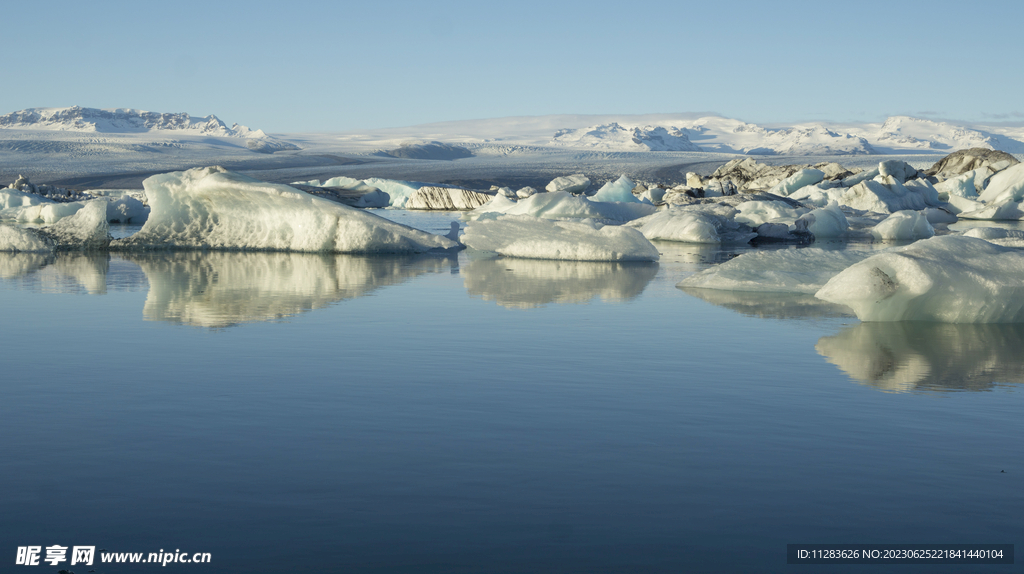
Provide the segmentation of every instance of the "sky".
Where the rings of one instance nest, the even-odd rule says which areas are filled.
[[[0,53],[6,88],[0,91],[0,115],[31,107],[131,108],[217,117],[273,133],[364,130],[445,121],[546,114],[629,114],[709,111],[761,125],[802,121],[875,122],[893,114],[977,122],[1024,121],[1024,75],[1019,70],[1024,40],[1018,29],[1024,18],[1024,2],[1000,0],[974,4],[940,1],[708,1],[560,2],[556,0],[503,2],[374,0],[320,2],[288,1],[65,2],[17,0],[4,3],[4,21],[10,23]]]

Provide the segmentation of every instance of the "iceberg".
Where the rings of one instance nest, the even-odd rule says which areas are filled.
[[[797,228],[804,228],[818,238],[830,238],[839,237],[845,234],[849,228],[849,222],[837,203],[832,201],[822,208],[818,208],[800,216],[795,224]]]
[[[579,222],[554,221],[526,215],[506,215],[501,217],[481,219],[468,223],[462,238],[465,245],[474,249],[512,257],[577,261],[655,261],[660,257],[657,249],[637,230],[627,227],[604,225],[587,219]]]
[[[979,196],[977,200],[988,203],[994,203],[1009,200],[1020,202],[1024,199],[1024,163],[1019,163],[997,173],[990,178],[983,192]]]
[[[490,201],[495,195],[459,188],[436,186],[423,186],[412,194],[405,203],[405,208],[411,210],[444,210],[449,211],[474,209],[483,205]],[[495,194],[504,196],[504,194]]]
[[[963,236],[977,238],[1007,247],[1024,248],[1024,231],[1011,229],[987,227],[979,227],[970,229],[963,233]]]
[[[817,298],[849,306],[862,321],[929,321],[955,323],[995,323],[1024,322],[1024,251],[995,245],[982,239],[960,236],[939,236],[917,242],[905,247],[880,253],[851,266],[835,276],[816,293]]]
[[[698,243],[746,243],[758,235],[748,226],[734,220],[738,211],[731,206],[720,204],[698,204],[689,206],[670,208],[631,222],[628,225],[637,229],[650,240],[659,240]]]
[[[925,239],[934,236],[935,232],[924,213],[916,211],[897,211],[878,224],[869,232],[877,240],[889,241]]]
[[[455,241],[392,222],[367,212],[314,196],[285,185],[266,183],[216,166],[153,176],[143,182],[152,212],[141,230],[132,236],[112,242],[112,247],[122,250],[153,249],[197,249],[369,253],[406,253],[458,247]]]
[[[962,211],[957,215],[963,219],[986,220],[1019,220],[1024,219],[1024,211],[1020,202],[1014,201],[1011,197],[988,204],[977,202],[976,210],[968,211]]]
[[[584,174],[576,174],[574,175],[558,177],[548,183],[545,189],[549,192],[556,192],[579,193],[583,192],[590,186],[591,182]]]
[[[494,197],[490,202],[473,211],[463,215],[465,220],[472,220],[493,214],[526,215],[547,219],[593,219],[609,222],[621,222],[630,221],[654,213],[658,209],[652,205],[640,203],[603,202],[593,201],[584,196],[575,196],[563,191],[536,194],[516,202],[511,201],[503,196]]]
[[[823,180],[825,176],[824,171],[809,168],[800,170],[785,179],[770,189],[770,193],[782,196],[788,196],[794,192],[804,187],[817,184]]]
[[[640,203],[640,200],[632,193],[636,184],[623,174],[619,179],[613,182],[609,182],[602,186],[594,195],[589,198],[593,201],[610,202]]]
[[[726,262],[687,277],[676,286],[682,289],[711,289],[724,290],[814,294],[833,277],[850,266],[870,256],[873,252],[849,250],[826,250],[815,248],[803,248],[748,252]]]

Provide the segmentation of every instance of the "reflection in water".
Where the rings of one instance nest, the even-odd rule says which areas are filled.
[[[1024,356],[1020,351],[1024,346],[1024,324],[948,324],[919,322],[887,323],[859,323],[833,336],[822,337],[815,346],[818,353],[860,382],[890,392],[929,391],[988,391],[1000,383],[1024,383]]]
[[[200,252],[163,252],[119,255],[70,253],[44,254],[0,254],[0,279],[19,288],[50,293],[77,293],[102,294],[108,291],[135,291],[150,286],[143,312],[143,319],[217,328],[248,322],[273,320],[326,306],[336,301],[363,296],[382,286],[393,285],[420,274],[444,272],[457,267],[456,259],[429,255],[397,256],[364,256],[279,253]]]
[[[482,258],[471,261],[463,270],[465,286],[470,295],[511,308],[530,308],[552,303],[568,304],[588,302],[596,297],[609,301],[626,301],[638,297],[658,272],[658,264],[648,262],[594,262],[539,260],[508,258]]]
[[[24,253],[0,254],[0,279],[5,279],[23,289],[52,293],[75,293],[104,294],[110,289],[121,291],[142,290],[146,285],[144,277],[136,266],[128,264],[120,258],[113,259],[106,253],[57,253],[42,254]],[[122,271],[112,284],[107,280],[113,268]]]
[[[244,322],[270,321],[326,306],[338,301],[366,295],[378,288],[399,283],[418,275],[446,270],[452,266],[454,259],[432,256],[361,256],[332,254],[209,252],[176,252],[129,257],[145,271],[151,287],[143,312],[144,319],[215,328],[226,327]]]
[[[711,303],[751,317],[784,319],[793,318],[802,318],[854,316],[848,307],[826,302],[807,294],[733,291],[684,287],[677,287],[681,290],[690,295]]]

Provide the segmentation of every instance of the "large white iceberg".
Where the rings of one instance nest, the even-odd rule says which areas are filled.
[[[1024,322],[1024,251],[998,246],[981,239],[961,236],[941,236],[917,242],[905,247],[880,253],[851,266],[834,277],[815,294],[820,299],[849,306],[862,321],[930,321],[960,323]]]
[[[216,166],[153,176],[143,182],[151,210],[150,216],[141,230],[132,236],[112,243],[118,249],[205,249],[375,253],[423,252],[433,249],[447,249],[459,246],[455,241],[395,223],[366,212],[308,194],[285,185],[266,183]]]
[[[480,219],[467,224],[462,240],[469,247],[482,251],[492,252],[511,257],[581,261],[655,261],[660,257],[657,249],[638,231],[632,228],[600,224],[591,220],[585,220],[578,222],[556,221],[521,215],[508,215],[500,217]]]
[[[871,255],[871,252],[848,250],[826,250],[814,248],[803,248],[748,252],[726,262],[690,276],[679,283],[677,287],[741,291],[752,291],[790,293],[814,293],[831,278],[853,264]]]

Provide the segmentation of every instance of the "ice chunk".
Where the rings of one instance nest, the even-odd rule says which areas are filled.
[[[944,206],[946,209],[955,214],[959,214],[965,212],[970,212],[980,210],[984,208],[985,204],[971,199],[951,194],[948,198],[948,204]]]
[[[399,208],[404,208],[408,200],[417,189],[430,184],[418,182],[395,180],[390,180],[378,178],[372,178],[362,181],[368,186],[375,188],[388,194],[392,207]]]
[[[1015,201],[1011,198],[1007,198],[987,205],[979,203],[979,207],[972,211],[963,211],[957,215],[961,218],[965,219],[986,220],[1019,220],[1024,219],[1024,210],[1021,203]]]
[[[848,250],[839,251],[810,248],[751,252],[745,253],[729,261],[688,277],[677,285],[681,288],[696,288],[725,290],[797,293],[814,293],[831,278],[851,265],[868,257],[872,252]]]
[[[53,224],[76,213],[84,206],[83,202],[56,203],[47,202],[21,207],[11,208],[3,212],[6,217],[24,223],[34,223]]]
[[[111,241],[107,213],[109,202],[104,199],[97,199],[86,202],[82,208],[72,215],[64,218],[52,225],[36,230],[50,240],[60,250],[99,250],[106,249]]]
[[[517,198],[524,199],[533,195],[537,193],[536,189],[530,186],[526,186],[516,191]]]
[[[798,228],[804,228],[818,238],[832,238],[844,235],[849,228],[849,222],[837,203],[833,201],[828,203],[826,207],[815,209],[799,217],[797,221],[802,221],[803,225],[796,224]]]
[[[972,237],[982,239],[1003,246],[1017,248],[1024,248],[1024,231],[1001,228],[985,227],[971,228],[962,234],[966,237]]]
[[[724,205],[705,204],[683,207],[670,208],[632,222],[630,226],[637,228],[649,239],[697,243],[746,243],[758,235],[748,227],[734,220],[737,211],[730,206]]]
[[[913,240],[929,238],[935,235],[934,229],[922,212],[905,210],[894,213],[874,227],[871,231],[872,236],[878,240]]]
[[[809,212],[809,209],[802,207],[795,207],[783,201],[777,200],[765,200],[763,201],[747,201],[736,205],[737,213],[736,220],[751,226],[755,227],[767,222],[777,222],[781,220],[788,225],[793,223],[801,216]]]
[[[558,192],[579,193],[584,191],[590,186],[591,182],[584,174],[577,174],[576,175],[566,176],[556,178],[546,185],[547,192]]]
[[[924,193],[913,191],[896,181],[891,176],[887,176],[884,181],[870,180],[862,182],[844,191],[839,200],[840,204],[861,210],[888,213],[909,209],[918,210],[926,208],[928,204]]]
[[[640,201],[632,192],[635,185],[627,176],[622,175],[619,179],[613,182],[609,182],[602,186],[594,195],[589,198],[593,201],[637,203]]]
[[[354,205],[360,208],[381,208],[388,207],[391,203],[389,194],[379,190],[375,190],[361,195]]]
[[[152,212],[144,227],[133,236],[113,243],[119,249],[208,249],[380,253],[416,252],[457,247],[457,243],[445,238],[420,231],[383,219],[373,214],[310,195],[285,185],[262,182],[218,167],[210,167],[153,176],[143,182]]]
[[[412,194],[405,204],[405,208],[411,210],[443,210],[447,211],[462,210],[470,210],[482,206],[492,199],[493,195],[460,188],[437,186],[423,186]]]
[[[984,189],[985,185],[992,174],[992,170],[986,167],[977,170],[973,170],[956,177],[940,182],[934,186],[939,194],[940,199],[947,198],[951,195],[974,199],[977,198],[979,191]]]
[[[54,244],[45,236],[32,229],[0,224],[0,252],[51,252],[54,248]]]
[[[981,239],[959,236],[941,236],[916,242],[908,246],[875,255],[848,268],[834,277],[815,294],[820,299],[849,306],[862,321],[930,321],[960,323],[1024,322],[1024,252],[998,246]]]
[[[899,183],[904,183],[909,179],[916,176],[917,170],[905,162],[900,160],[889,160],[879,163],[879,175],[884,177],[889,176]]]
[[[24,192],[14,188],[2,188],[0,191],[0,209],[7,209],[26,206],[37,205],[44,203],[52,203],[52,201],[37,194],[28,192]]]
[[[825,175],[821,170],[807,168],[800,170],[785,179],[778,184],[771,188],[770,192],[782,196],[788,196],[798,190],[807,186],[817,184],[823,180]]]
[[[476,210],[464,215],[463,219],[472,220],[492,213],[504,213],[512,215],[527,215],[549,219],[594,219],[610,222],[625,222],[654,213],[657,209],[653,206],[641,203],[626,203],[594,202],[584,196],[574,196],[566,192],[551,192],[536,194],[518,202],[513,202],[503,197],[494,199]]]
[[[493,252],[510,257],[582,261],[656,261],[659,257],[657,249],[636,229],[618,226],[605,226],[589,220],[579,222],[553,221],[525,215],[507,215],[498,218],[478,220],[468,223],[462,238],[466,245],[477,250]]]
[[[951,210],[944,208],[930,207],[922,211],[930,224],[952,223],[956,223],[959,219]]]
[[[993,203],[1008,200],[1020,202],[1024,199],[1024,162],[1012,166],[992,176],[987,186],[977,199],[984,202]]]
[[[871,180],[880,175],[880,169],[875,169],[861,172],[848,177],[842,180],[842,187],[850,188],[860,183]]]

